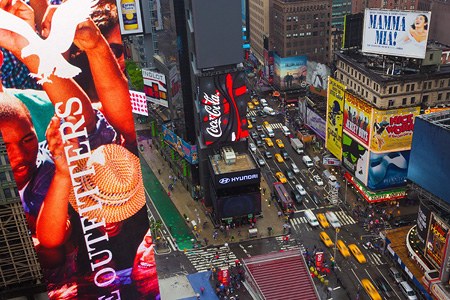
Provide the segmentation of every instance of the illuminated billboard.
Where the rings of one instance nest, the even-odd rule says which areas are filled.
[[[121,0],[116,2],[118,11],[120,27],[120,31],[122,35],[140,34],[143,33],[143,25],[140,4],[140,0]]]
[[[367,185],[367,176],[369,160],[369,152],[364,146],[360,144],[354,139],[345,133],[344,132],[342,142],[342,165],[353,175],[361,182]]]
[[[7,28],[15,34],[31,34],[25,48],[22,38],[11,39],[7,46],[16,53],[16,58],[25,64],[34,78],[42,85],[43,91],[27,88],[12,90],[5,86],[0,94],[0,130],[6,145],[8,156],[42,271],[50,299],[159,299],[159,289],[152,236],[149,227],[145,194],[138,151],[128,83],[123,73],[123,48],[114,35],[120,32],[117,13],[107,14],[116,6],[106,1],[97,1],[91,16],[96,26],[88,20],[92,2],[69,0],[55,7],[50,34],[58,34],[58,28],[64,28],[64,33],[59,39],[42,40],[37,36],[31,40],[35,26],[21,19],[24,15],[33,16],[32,10],[24,5],[20,10],[8,12],[0,8],[0,28]],[[98,46],[81,51],[71,46],[73,37],[67,32],[88,28],[92,34],[84,36],[84,43]],[[40,141],[34,128],[48,128]],[[99,24],[109,17],[111,28],[104,28]],[[0,54],[0,64],[13,65]],[[67,61],[60,53],[70,51]],[[48,40],[52,40],[52,45],[41,45]],[[85,88],[94,83],[95,89]]]
[[[372,152],[370,153],[370,157],[368,175],[368,181],[367,186],[369,189],[376,190],[397,187],[406,185],[407,173],[410,155],[410,151],[399,151],[395,152],[383,153],[380,154]]]
[[[446,223],[443,222],[435,213],[431,213],[430,225],[425,249],[425,255],[429,260],[437,269],[441,268],[443,262],[444,252],[446,247],[447,239],[447,234],[449,229]]]
[[[238,141],[244,138],[248,137],[247,121],[246,119],[247,103],[250,99],[245,82],[245,72],[235,72],[212,76],[199,77],[200,119],[200,128],[204,145],[210,146],[218,142]]]
[[[191,145],[185,141],[164,125],[162,125],[163,138],[165,142],[173,148],[181,157],[185,159],[191,164],[198,164],[198,154],[196,145]]]
[[[168,93],[167,88],[166,77],[164,74],[153,71],[147,69],[143,69],[142,72],[144,84],[144,91],[147,97],[148,101],[168,108]]]
[[[344,102],[345,86],[329,76],[328,84],[327,103],[327,111],[326,134],[325,138],[326,142],[326,147],[330,153],[331,153],[340,160],[342,153],[342,133]]]
[[[431,13],[429,12],[392,10],[366,9],[364,17],[362,51],[364,52],[423,59],[425,57],[428,35]]]
[[[420,115],[420,107],[410,107],[384,111],[373,109],[373,131],[371,137],[371,150],[375,152],[382,152],[407,150],[411,148],[412,137],[413,133],[415,116]]]
[[[355,96],[349,93],[346,93],[345,96],[344,113],[343,120],[344,127],[343,128],[345,132],[354,137],[359,141],[366,147],[370,146],[369,145],[370,139],[370,128],[372,111],[372,107],[362,101]]]
[[[307,74],[307,56],[299,56],[289,57],[283,58],[274,53],[274,84],[281,90],[289,90],[303,88],[307,86],[306,80]]]
[[[306,81],[309,85],[310,91],[319,95],[326,96],[327,89],[328,85],[328,78],[331,72],[329,67],[324,64],[312,61],[307,61],[307,68]]]
[[[325,140],[325,135],[326,127],[325,120],[315,112],[307,106],[306,124],[308,125],[309,129],[310,128],[319,136],[324,140]]]

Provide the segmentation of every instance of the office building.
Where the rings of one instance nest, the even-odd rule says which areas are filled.
[[[264,60],[264,49],[268,49],[269,45],[270,29],[270,22],[271,0],[248,0],[249,4],[248,6],[249,20],[250,42],[251,50],[258,60],[262,63]]]

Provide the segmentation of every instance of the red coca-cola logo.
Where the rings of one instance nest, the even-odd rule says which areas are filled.
[[[222,113],[221,109],[220,96],[218,93],[209,95],[205,93],[202,101],[204,108],[208,115],[205,118],[205,120],[208,124],[206,128],[206,132],[213,137],[217,138],[222,136],[221,119]]]

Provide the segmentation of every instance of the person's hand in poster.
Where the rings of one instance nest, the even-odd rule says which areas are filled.
[[[413,43],[418,45],[422,45],[425,47],[426,45],[428,33],[428,17],[423,14],[419,14],[415,19],[414,23],[409,27],[411,27],[407,32],[407,36],[402,40],[406,43]]]

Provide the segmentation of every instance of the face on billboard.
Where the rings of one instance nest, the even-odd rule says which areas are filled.
[[[248,136],[246,113],[246,106],[250,98],[248,94],[244,79],[244,72],[228,73],[224,75],[218,75],[211,77],[204,77],[200,78],[199,87],[201,129],[204,145],[209,146],[217,142],[234,141],[238,141]]]
[[[394,150],[403,150],[411,148],[412,137],[414,126],[414,119],[416,115],[419,115],[420,111],[420,107],[412,107],[414,108],[409,108],[385,111],[374,110],[373,119],[373,129],[371,145],[371,149],[376,152],[384,152]]]
[[[344,101],[345,86],[340,83],[333,78],[329,77],[328,93],[327,102],[327,111],[326,134],[326,146],[329,151],[336,157],[340,159],[342,152],[342,136],[343,114],[343,105]]]
[[[280,90],[284,90],[297,89],[306,86],[307,68],[307,56],[299,56],[282,58],[275,54],[274,53],[275,75],[275,82],[280,86]]]
[[[367,166],[369,158],[369,153],[366,148],[361,145],[355,140],[348,135],[344,133],[343,135],[342,150],[342,163],[350,172],[353,175],[365,184],[367,183]]]
[[[306,81],[310,86],[312,88],[311,91],[317,94],[325,96],[328,85],[328,76],[330,76],[330,69],[324,64],[319,63],[312,61],[307,61],[307,72]]]
[[[368,105],[364,103],[356,97],[348,93],[345,94],[344,117],[344,130],[349,134],[356,138],[366,146],[369,146],[369,140],[372,108]]]
[[[26,66],[43,90],[36,90],[18,81],[9,82],[8,86],[0,87],[11,96],[0,95],[0,129],[4,139],[31,235],[40,261],[51,298],[64,299],[64,295],[82,298],[95,298],[106,297],[116,291],[124,298],[131,298],[140,292],[131,275],[138,248],[148,229],[148,222],[140,162],[137,156],[136,139],[127,82],[120,65],[123,53],[117,45],[117,14],[110,14],[111,7],[115,9],[115,2],[99,1],[89,20],[90,2],[69,0],[60,5],[49,8],[51,12],[45,15],[51,19],[51,28],[44,27],[49,38],[61,28],[72,27],[75,37],[73,41],[69,39],[64,47],[61,39],[50,47],[41,48],[43,41],[31,38],[35,25],[24,21],[22,16],[33,16],[31,8],[18,1],[15,8],[8,6],[0,10],[0,28],[7,28],[10,32],[0,29],[0,46],[12,51],[15,61],[0,61],[6,67],[16,64]],[[39,143],[35,128],[48,128]],[[116,17],[108,27],[112,32],[104,28],[102,22],[112,16]],[[91,84],[82,80],[90,80],[95,86],[96,93],[92,93]],[[69,52],[69,61],[65,60],[61,52]],[[152,284],[158,294],[157,279]],[[82,55],[87,63],[80,63]],[[79,74],[72,74],[72,70],[78,70]],[[12,22],[18,26],[10,29]]]
[[[362,48],[363,52],[384,54],[398,56],[424,59],[425,55],[428,36],[431,12],[418,12],[391,10],[387,10],[365,9],[363,36],[363,43]]]
[[[409,160],[410,151],[403,151],[399,152],[394,152],[378,154],[371,151],[370,157],[369,168],[368,187],[373,190],[402,186],[406,184],[407,173]]]

